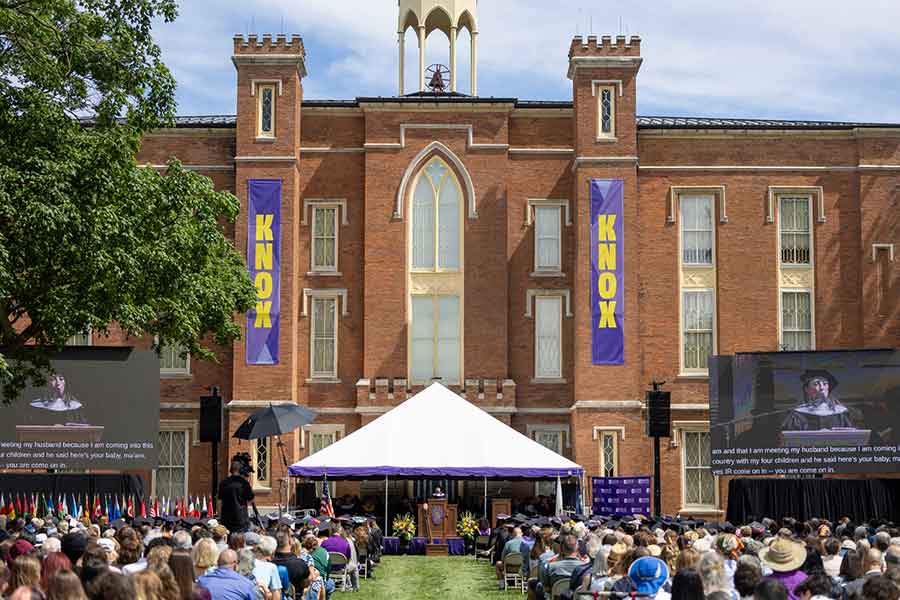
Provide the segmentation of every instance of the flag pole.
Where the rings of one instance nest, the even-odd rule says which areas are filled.
[[[386,537],[389,531],[388,528],[388,476],[389,475],[385,474],[385,504],[384,502],[385,510],[385,527],[383,532],[383,536]]]
[[[484,480],[484,506],[483,511],[484,519],[487,519],[488,514],[487,511],[487,478],[485,475]],[[493,527],[493,523],[489,524]]]

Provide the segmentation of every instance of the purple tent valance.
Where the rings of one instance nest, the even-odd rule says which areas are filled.
[[[294,465],[289,467],[289,475],[305,477],[321,477],[325,475],[333,478],[350,477],[371,477],[375,476],[449,478],[483,477],[504,479],[527,478],[581,477],[584,473],[583,469],[576,469],[564,470],[544,468],[482,467],[409,467],[375,466],[343,467],[302,467]]]

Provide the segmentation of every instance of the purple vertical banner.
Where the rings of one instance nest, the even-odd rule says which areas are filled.
[[[624,307],[624,244],[623,209],[624,181],[620,179],[592,179],[590,186],[591,230],[591,271],[592,365],[624,365],[624,335],[623,331]]]
[[[247,259],[249,271],[256,290],[256,305],[247,313],[246,361],[247,365],[274,365],[279,363],[280,287],[280,216],[282,185],[281,180],[250,179],[248,183],[248,244]]]
[[[607,516],[640,515],[649,516],[651,511],[650,503],[651,489],[651,478],[647,476],[637,476],[635,477],[592,477],[592,513]]]

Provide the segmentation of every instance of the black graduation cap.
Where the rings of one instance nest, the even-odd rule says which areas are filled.
[[[127,526],[127,524],[124,519],[117,519],[110,523],[110,527],[116,530],[117,531]]]
[[[736,530],[735,526],[731,523],[727,521],[722,524],[721,530],[726,533],[734,534]]]
[[[504,513],[500,513],[496,517],[498,521],[504,521],[510,519],[510,515],[508,515]]]
[[[367,517],[357,516],[352,519],[353,524],[360,525],[367,523]]]
[[[551,524],[551,519],[545,516],[538,518],[537,520],[537,524],[541,527],[549,527]]]
[[[133,519],[132,524],[135,527],[140,527],[144,525],[149,525],[150,523],[151,522],[147,519],[142,517],[137,517]]]
[[[576,514],[572,516],[572,520],[576,522],[583,522],[587,519],[586,518],[583,514]]]
[[[200,524],[200,520],[196,518],[190,517],[181,519],[181,523],[183,523],[186,527],[191,528]]]
[[[591,519],[586,522],[588,529],[592,531],[598,529],[600,525],[600,521],[593,519]]]
[[[559,517],[555,516],[550,518],[550,521],[553,525],[560,526],[562,525],[562,522]]]
[[[609,528],[614,530],[617,529],[621,526],[621,522],[617,519],[612,519],[606,524]]]

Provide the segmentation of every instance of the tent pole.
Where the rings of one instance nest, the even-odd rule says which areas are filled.
[[[487,478],[485,475],[484,480],[484,509],[483,511],[484,517],[482,518],[487,519]],[[493,524],[490,525],[493,526]]]
[[[388,528],[388,476],[386,473],[385,478],[385,526],[383,534],[384,537],[387,537],[389,531]]]

